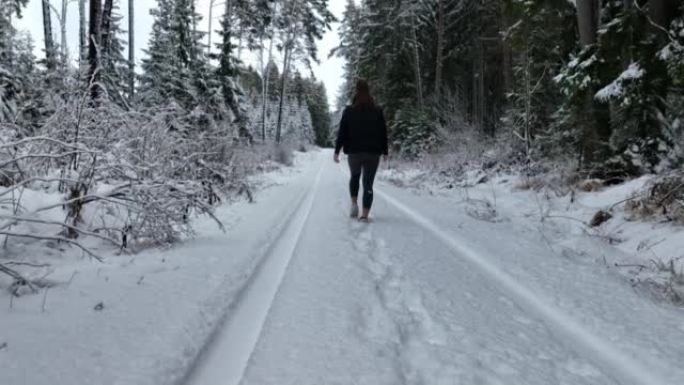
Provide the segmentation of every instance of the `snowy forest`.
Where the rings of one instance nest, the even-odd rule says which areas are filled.
[[[245,178],[271,159],[287,163],[292,149],[307,144],[330,146],[339,113],[330,115],[324,83],[301,72],[329,56],[345,58],[344,83],[334,107],[339,111],[350,101],[354,79],[365,77],[388,118],[392,152],[397,159],[416,160],[437,154],[442,169],[459,170],[469,162],[521,168],[533,174],[561,164],[580,178],[597,178],[609,184],[647,173],[664,173],[681,168],[684,106],[684,7],[675,0],[549,1],[348,0],[339,27],[340,45],[329,52],[318,52],[317,42],[336,20],[325,1],[275,0],[210,2],[209,15],[199,15],[194,0],[157,0],[151,35],[143,58],[135,58],[133,0],[124,5],[116,0],[78,0],[79,31],[78,52],[68,52],[66,16],[76,2],[42,0],[44,43],[37,58],[34,39],[12,25],[21,16],[27,0],[2,0],[0,19],[0,161],[3,204],[10,204],[0,227],[6,249],[13,239],[40,237],[34,229],[47,227],[50,240],[72,244],[94,255],[79,239],[95,237],[127,250],[133,244],[164,244],[192,231],[187,219],[192,213],[211,214],[213,205],[228,191],[251,193]],[[218,42],[196,26],[203,17],[209,17],[209,29],[218,31]],[[123,25],[120,6],[129,5],[128,25]],[[246,65],[245,56],[255,56],[257,65]],[[46,197],[56,193],[64,197],[56,202]]]
[[[75,10],[76,1],[42,0],[44,43],[37,58],[32,36],[13,27],[13,20],[20,19],[27,0],[1,0],[0,27],[0,179],[2,204],[11,209],[2,212],[3,248],[11,247],[13,240],[27,238],[49,239],[77,246],[95,257],[95,253],[82,243],[84,238],[99,238],[125,251],[137,246],[167,244],[190,232],[189,217],[196,213],[211,215],[212,207],[227,193],[251,194],[246,176],[265,166],[269,160],[290,164],[290,150],[316,144],[322,146],[329,144],[331,134],[329,110],[324,83],[300,72],[319,59],[315,43],[334,19],[327,9],[327,1],[272,0],[211,2],[211,15],[198,15],[195,0],[159,0],[152,13],[154,22],[144,57],[135,58],[134,1],[104,0],[78,1],[79,41],[74,43],[79,52],[68,52],[66,14]],[[209,17],[209,28],[218,32],[218,41],[196,27],[203,17]],[[256,55],[258,67],[245,64],[239,56]],[[128,5],[128,25],[123,25],[120,7]],[[51,200],[55,193],[65,199]]]
[[[368,79],[389,120],[392,148],[398,157],[413,159],[432,153],[483,158],[495,147],[493,163],[537,168],[558,163],[570,165],[584,177],[618,181],[641,174],[675,169],[682,164],[684,57],[684,18],[681,4],[673,0],[629,1],[531,1],[365,0],[359,3],[348,0],[339,31],[341,45],[330,52],[318,52],[316,42],[335,20],[324,1],[228,1],[217,7],[219,40],[211,42],[211,35],[197,29],[199,19],[216,16],[197,14],[194,0],[159,0],[154,12],[153,31],[140,68],[135,67],[133,0],[129,1],[129,26],[122,25],[119,0],[79,0],[79,53],[67,52],[65,16],[72,2],[43,0],[44,56],[36,57],[32,37],[14,28],[11,20],[21,17],[26,0],[3,0],[0,18],[0,118],[2,142],[2,183],[14,208],[1,229],[4,235],[32,236],[15,230],[19,222],[37,219],[21,214],[21,192],[30,187],[54,188],[67,197],[65,222],[50,223],[63,229],[64,241],[72,242],[79,232],[83,206],[105,204],[130,213],[122,223],[108,224],[98,234],[123,247],[127,238],[170,241],[176,233],[171,227],[160,232],[158,226],[182,224],[189,210],[207,213],[224,188],[243,189],[244,176],[263,159],[242,159],[256,154],[247,149],[270,142],[308,143],[327,146],[333,133],[324,83],[299,72],[324,55],[336,55],[345,59],[345,83],[335,104],[339,111],[350,99],[354,78]],[[249,53],[258,57],[256,68],[240,60]]]
[[[623,180],[630,176],[676,168],[681,165],[684,68],[684,16],[681,2],[674,0],[633,1],[629,0],[525,1],[367,0],[358,4],[348,1],[341,31],[342,44],[335,53],[345,58],[347,87],[341,101],[347,100],[355,77],[369,78],[392,123],[392,139],[395,149],[407,156],[416,156],[435,149],[447,141],[465,144],[469,141],[499,142],[508,149],[503,162],[538,164],[560,161],[571,163],[586,176]]]
[[[684,0],[0,0],[0,384],[203,385],[295,384],[670,385],[684,383]]]

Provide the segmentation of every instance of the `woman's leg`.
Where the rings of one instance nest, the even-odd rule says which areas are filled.
[[[358,196],[360,185],[360,179],[362,172],[362,163],[359,155],[353,154],[348,155],[348,162],[350,170],[350,179],[349,186],[352,203],[353,205],[357,205]]]
[[[380,160],[380,156],[368,154],[365,158],[363,164],[363,208],[362,217],[367,218],[373,202],[373,187],[374,181]]]

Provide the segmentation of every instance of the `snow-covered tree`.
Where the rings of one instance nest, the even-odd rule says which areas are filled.
[[[280,32],[281,39],[279,47],[283,54],[282,71],[283,75],[281,78],[277,127],[276,128],[276,142],[280,142],[283,109],[285,98],[287,83],[293,62],[299,59],[306,65],[310,65],[311,61],[318,62],[316,41],[322,38],[324,32],[335,19],[327,7],[328,0],[282,0],[281,10],[275,23]]]
[[[150,11],[154,17],[151,38],[146,51],[147,57],[143,59],[140,93],[139,98],[147,105],[162,105],[168,103],[176,103],[184,108],[191,110],[197,106],[204,105],[208,98],[213,100],[213,93],[207,83],[211,77],[207,59],[200,48],[202,34],[196,30],[195,26],[200,16],[196,13],[193,0],[158,0],[156,9]]]
[[[103,15],[102,28],[102,62],[103,80],[110,99],[120,104],[127,104],[129,99],[129,63],[124,56],[125,42],[123,36],[125,32],[121,28],[121,23],[123,18],[119,13],[119,4],[117,0],[108,0],[105,3],[105,11]]]

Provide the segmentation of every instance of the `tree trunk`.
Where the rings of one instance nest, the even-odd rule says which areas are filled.
[[[293,46],[297,33],[297,28],[298,24],[297,22],[298,0],[292,0],[292,6],[290,16],[290,25],[289,30],[286,36],[284,47],[284,54],[282,78],[281,83],[280,98],[277,123],[276,128],[276,143],[280,143],[281,136],[282,112],[284,101],[286,83],[290,65]]]
[[[280,143],[281,138],[282,115],[284,102],[285,92],[285,88],[287,84],[287,79],[290,62],[291,51],[289,49],[285,51],[283,66],[283,71],[281,81],[280,96],[278,114],[276,129],[276,134],[275,139],[276,143]]]
[[[265,129],[266,125],[266,114],[268,97],[270,80],[270,75],[269,66],[271,63],[272,58],[273,42],[273,37],[271,37],[269,44],[268,58],[267,63],[263,70],[264,74],[262,77],[263,81],[262,90],[263,91],[262,98],[262,139],[265,143],[266,139],[266,133]]]
[[[89,25],[89,48],[88,52],[89,68],[89,84],[92,100],[97,101],[100,97],[101,93],[100,80],[100,43],[101,37],[100,24],[102,9],[102,5],[101,0],[90,0]]]
[[[87,60],[87,46],[86,27],[85,0],[78,0],[79,14],[79,68],[83,69]]]
[[[580,41],[583,46],[587,46],[596,43],[599,17],[599,0],[576,0],[577,13]]]
[[[113,0],[104,0],[104,8],[102,13],[100,30],[101,36],[101,46],[102,44],[100,55],[105,60],[109,60],[110,54],[111,39],[115,37],[111,36],[111,21],[113,5]]]
[[[475,41],[475,51],[472,63],[473,82],[472,87],[472,121],[474,126],[484,132],[485,129],[484,124],[484,66],[483,64],[484,60],[483,43],[480,37],[478,36]]]
[[[240,27],[238,31],[238,49],[237,58],[238,62],[241,62],[242,53],[243,49],[243,43],[244,27],[241,22]]]
[[[272,25],[275,19],[277,10],[277,3],[273,4],[273,9],[271,17],[270,34],[269,42],[268,57],[266,63],[262,68],[262,82],[263,80],[262,89],[263,93],[262,96],[262,122],[261,126],[262,136],[262,141],[266,142],[266,133],[265,129],[266,125],[266,114],[268,97],[270,78],[269,64],[270,66],[272,59],[273,44],[275,36],[275,32]],[[263,46],[262,51],[263,53]]]
[[[212,35],[213,33],[212,27],[213,15],[213,9],[215,0],[210,0],[209,4],[208,17],[208,28],[207,35],[208,39],[207,46],[207,55],[211,54]]]
[[[412,30],[414,62],[416,95],[417,99],[418,105],[421,109],[423,108],[422,79],[420,65],[420,57],[418,43],[415,21],[416,16],[414,12],[412,19]]]
[[[658,25],[663,28],[667,30],[671,22],[676,15],[677,7],[677,0],[650,0],[649,3],[650,15],[653,21]]]
[[[50,5],[49,0],[42,0],[42,9],[44,33],[45,50],[46,64],[47,68],[51,71],[55,69],[54,45],[52,31],[51,20],[51,16]]]
[[[69,0],[62,0],[61,7],[61,14],[59,19],[60,25],[60,35],[61,39],[60,56],[60,60],[62,68],[66,69],[67,65],[68,58],[67,43],[67,36],[66,27],[68,6]]]
[[[438,0],[437,6],[436,23],[437,32],[436,53],[435,82],[435,87],[434,91],[435,95],[435,101],[439,103],[440,94],[442,87],[443,65],[445,29],[444,0]]]
[[[531,139],[531,127],[530,120],[532,113],[532,98],[531,81],[532,83],[531,75],[529,51],[529,46],[526,41],[525,46],[525,54],[524,59],[525,71],[524,75],[525,79],[525,115],[523,138],[525,143],[526,160],[530,161]]]
[[[513,88],[513,51],[510,42],[509,36],[505,35],[501,40],[501,48],[503,72],[503,87],[505,92],[510,92]],[[511,26],[511,22],[508,9],[506,7],[506,2],[502,2],[501,9],[501,30],[504,31],[508,30]]]
[[[134,12],[134,0],[128,0],[129,20],[128,26],[129,32],[129,53],[128,64],[129,68],[128,87],[129,88],[128,92],[129,102],[133,99],[135,92],[135,45]]]
[[[595,166],[604,160],[608,154],[605,147],[611,135],[609,113],[607,106],[596,102],[594,98],[595,89],[590,89],[586,91],[585,108],[586,112],[581,118],[580,125],[582,129],[581,150],[582,167],[586,168],[590,168]],[[585,47],[597,43],[597,34],[599,23],[600,0],[576,0],[577,10],[577,17],[580,36],[580,43]]]

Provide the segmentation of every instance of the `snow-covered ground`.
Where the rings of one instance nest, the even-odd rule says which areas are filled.
[[[637,291],[656,300],[684,306],[684,227],[660,217],[648,219],[639,217],[624,206],[650,193],[649,184],[656,177],[646,176],[615,186],[604,187],[592,180],[586,181],[571,189],[548,176],[529,178],[519,175],[488,173],[472,169],[457,180],[403,165],[397,168],[382,170],[378,177],[394,186],[406,187],[417,194],[443,197],[453,205],[460,208],[466,216],[491,223],[507,223],[520,231],[538,233],[552,255],[594,265],[598,268],[611,270],[626,277]],[[589,226],[593,218],[601,209],[612,215],[605,223],[595,227]]]
[[[329,150],[298,155],[296,167],[263,177],[276,183],[257,194],[256,204],[239,203],[221,208],[217,215],[229,225],[228,233],[218,232],[210,221],[199,223],[198,238],[170,250],[145,252],[135,256],[111,256],[102,264],[86,260],[64,262],[48,276],[55,285],[39,294],[10,299],[7,293],[0,294],[0,301],[8,304],[0,310],[0,384],[384,384],[481,384],[485,385],[612,384],[672,385],[684,383],[684,310],[635,290],[615,263],[625,264],[630,258],[643,262],[642,250],[675,258],[683,234],[680,228],[660,224],[628,222],[619,216],[604,224],[598,235],[580,223],[644,181],[598,193],[578,194],[572,205],[564,198],[517,190],[514,177],[499,177],[467,188],[434,186],[418,172],[409,174],[383,170],[378,184],[372,222],[366,225],[349,219],[345,166],[333,164]],[[410,189],[395,186],[399,183],[422,186]]]

